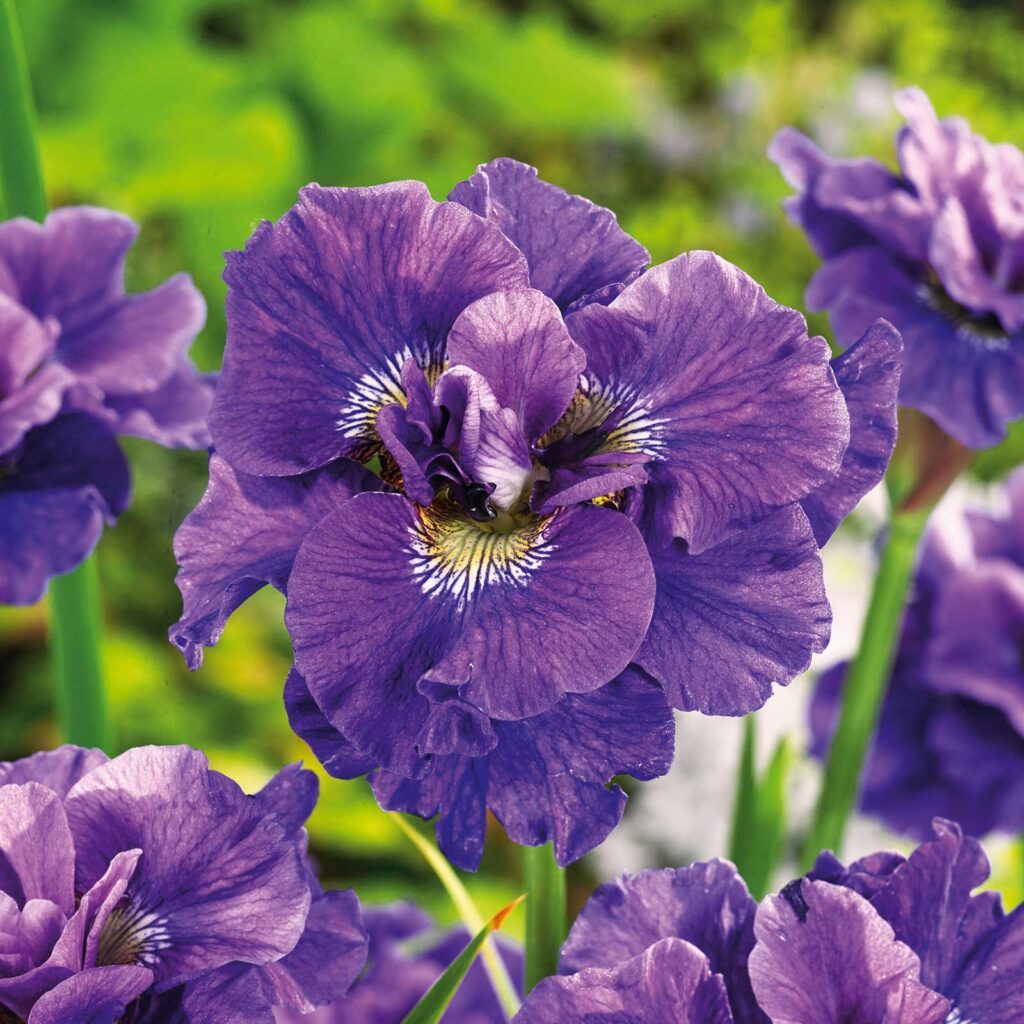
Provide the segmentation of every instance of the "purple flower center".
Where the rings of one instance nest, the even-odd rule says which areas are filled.
[[[939,313],[955,327],[959,335],[967,340],[981,343],[988,346],[1001,347],[1005,344],[1009,336],[1002,322],[994,312],[979,313],[956,301],[944,288],[937,274],[929,268],[919,291],[920,296],[925,305]]]

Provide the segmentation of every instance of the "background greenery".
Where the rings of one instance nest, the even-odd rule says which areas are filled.
[[[487,158],[508,154],[538,165],[543,177],[613,208],[659,262],[689,248],[712,248],[756,276],[775,298],[798,307],[815,258],[778,208],[787,188],[763,152],[777,127],[796,123],[835,153],[891,155],[892,89],[912,83],[926,88],[941,113],[961,113],[992,139],[1024,139],[1024,6],[932,0],[732,0],[505,0],[250,0],[21,0],[19,6],[40,114],[45,171],[51,204],[94,203],[125,211],[143,223],[142,237],[128,267],[130,287],[145,289],[182,268],[191,271],[210,304],[208,323],[194,352],[205,369],[218,366],[224,333],[221,251],[241,246],[259,219],[280,216],[303,183],[366,185],[399,178],[424,179],[438,199]],[[279,695],[290,659],[279,595],[261,594],[235,616],[220,646],[193,676],[162,637],[179,612],[170,538],[205,486],[205,458],[133,442],[135,504],[99,547],[108,625],[106,660],[118,745],[185,741],[208,751],[216,765],[254,788],[287,759],[312,758],[287,729]],[[328,782],[311,831],[327,872],[372,899],[414,894],[448,916],[436,883],[361,783]],[[0,757],[16,757],[56,743],[45,649],[45,609],[0,610]],[[494,830],[482,873],[472,881],[486,910],[517,890],[517,855]],[[984,472],[996,475],[1020,456],[1019,440],[985,459]],[[577,900],[593,883],[584,863],[571,876]]]

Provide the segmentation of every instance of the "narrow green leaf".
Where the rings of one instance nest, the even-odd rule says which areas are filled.
[[[757,790],[756,765],[756,722],[753,715],[746,715],[743,719],[743,738],[735,791],[729,850],[729,857],[736,866],[742,876],[747,879],[756,840]]]
[[[5,212],[7,217],[24,216],[40,221],[46,216],[46,204],[40,160],[35,139],[35,116],[25,55],[13,0],[0,0],[0,130],[0,183],[2,187]]]
[[[479,952],[492,932],[499,929],[507,916],[525,899],[525,895],[519,897],[496,914],[481,928],[404,1019],[404,1024],[437,1024],[447,1008]]]
[[[443,885],[463,923],[471,934],[478,933],[484,926],[483,919],[467,890],[450,864],[440,851],[397,813],[390,813],[389,817],[423,856]],[[484,965],[498,1000],[507,1019],[511,1019],[520,1009],[520,1000],[505,964],[493,942],[485,942],[481,955]]]
[[[776,745],[768,766],[757,787],[755,820],[756,842],[755,854],[744,872],[744,877],[753,896],[759,900],[769,891],[781,853],[786,832],[787,809],[786,790],[793,759],[791,746],[787,737],[783,737]]]

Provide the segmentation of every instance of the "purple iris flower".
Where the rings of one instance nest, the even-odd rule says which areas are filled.
[[[879,725],[863,776],[859,807],[895,830],[921,839],[930,834],[932,816],[956,817],[969,834],[980,836],[997,829],[1015,834],[1024,829],[1024,662],[1021,655],[1024,618],[1024,473],[1020,469],[1007,481],[1007,510],[997,514],[972,510],[957,519],[944,518],[929,527]],[[839,664],[820,677],[810,708],[813,755],[823,758],[832,740],[847,664]]]
[[[786,202],[791,219],[803,229],[824,263],[809,284],[806,299],[812,309],[827,309],[839,341],[850,345],[877,317],[884,317],[900,331],[907,349],[900,394],[901,403],[923,410],[950,434],[971,448],[991,447],[1004,435],[1008,423],[1024,415],[1024,154],[1012,144],[989,144],[959,118],[938,119],[925,93],[915,88],[897,93],[896,104],[905,121],[896,138],[897,173],[871,159],[833,160],[793,128],[781,131],[768,152],[800,194]]]
[[[307,1016],[282,1009],[274,1011],[278,1024],[400,1024],[428,989],[465,946],[470,937],[465,929],[458,927],[438,935],[429,916],[411,904],[403,903],[364,909],[365,927],[370,940],[366,967],[347,994],[336,1002]],[[442,1024],[501,1024],[506,1020],[482,962],[479,957],[471,967],[441,1019]],[[500,935],[496,939],[498,950],[520,995],[523,987],[524,959],[520,948]]]
[[[70,571],[86,558],[98,540],[104,523],[111,524],[129,503],[130,471],[115,437],[120,433],[141,436],[167,446],[203,447],[209,442],[205,424],[213,385],[197,373],[185,354],[206,318],[204,301],[187,276],[179,274],[147,294],[125,295],[123,284],[124,261],[138,230],[128,218],[99,208],[78,207],[56,210],[41,225],[22,218],[0,223],[0,603],[29,604],[41,598],[50,577]]]
[[[67,746],[0,766],[0,1019],[31,1024],[109,1024],[117,1019],[134,1024],[273,1023],[274,1005],[307,1012],[342,995],[366,961],[366,938],[354,893],[322,891],[307,864],[304,823],[317,799],[317,777],[295,765],[285,768],[256,796],[246,796],[230,778],[209,769],[205,756],[189,747],[141,747],[109,760],[99,751]]]
[[[577,920],[562,951],[559,976],[542,981],[527,998],[515,1024],[554,1024],[612,1019],[623,1024],[846,1024],[945,1024],[980,1021],[1009,1024],[1024,1015],[1024,910],[1005,915],[997,892],[971,893],[988,878],[988,863],[977,841],[965,839],[958,825],[937,818],[933,837],[908,857],[881,852],[845,866],[829,853],[821,854],[811,874],[756,905],[730,863],[716,860],[682,869],[649,871],[599,887]]]
[[[170,633],[194,669],[237,605],[266,582],[284,590],[296,662],[285,694],[293,726],[338,777],[370,773],[382,805],[438,819],[438,836],[449,858],[470,869],[479,862],[488,807],[520,844],[552,842],[563,865],[600,843],[620,817],[625,795],[606,785],[619,772],[646,779],[665,772],[673,755],[671,706],[714,714],[747,714],[804,668],[827,641],[830,621],[817,548],[883,473],[894,441],[899,337],[881,321],[838,361],[795,311],[776,305],[752,279],[710,252],[694,252],[647,270],[648,255],[605,210],[543,181],[526,165],[498,159],[438,203],[415,181],[362,189],[307,188],[278,224],[261,224],[244,251],[228,256],[228,343],[210,423],[215,446],[208,493],[175,538],[185,614]]]

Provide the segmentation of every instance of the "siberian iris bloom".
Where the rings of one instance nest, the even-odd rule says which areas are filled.
[[[997,829],[1015,834],[1024,830],[1024,665],[1020,656],[1024,623],[1024,471],[1019,470],[1007,481],[1005,510],[997,513],[971,510],[956,518],[941,516],[929,527],[877,731],[863,777],[859,806],[866,813],[880,817],[890,828],[919,838],[929,833],[931,816],[956,816],[968,833],[980,836]],[[812,753],[823,757],[830,743],[847,667],[844,662],[820,677],[811,705]]]
[[[428,915],[412,904],[402,903],[381,907],[364,907],[364,923],[370,941],[366,967],[345,997],[308,1015],[281,1009],[275,1011],[277,1024],[400,1024],[430,987],[470,940],[470,934],[463,928],[455,928],[439,935]],[[441,1019],[442,1024],[502,1024],[506,1019],[481,959],[476,958]],[[493,939],[515,985],[521,996],[524,965],[521,948],[497,934]]]
[[[124,261],[138,230],[128,218],[99,208],[77,207],[54,210],[42,225],[20,218],[0,224],[0,603],[29,604],[41,598],[49,578],[75,568],[93,549],[105,523],[111,524],[129,503],[130,471],[116,439],[118,434],[141,436],[167,446],[203,447],[209,442],[205,424],[213,386],[197,373],[185,354],[206,318],[204,301],[187,276],[178,275],[147,294],[125,295],[123,284]]]
[[[619,772],[646,779],[666,771],[672,756],[672,707],[733,716],[753,711],[823,648],[831,625],[817,548],[882,474],[894,442],[899,337],[882,322],[833,365],[824,339],[809,337],[801,315],[772,301],[752,279],[710,252],[692,252],[648,270],[648,255],[605,210],[540,180],[534,170],[509,159],[483,166],[439,204],[415,181],[354,189],[308,187],[280,222],[260,225],[244,251],[228,255],[228,346],[210,422],[214,443],[209,490],[175,538],[185,614],[170,633],[194,668],[238,604],[266,582],[284,590],[296,661],[285,692],[292,724],[335,776],[369,773],[382,806],[433,817],[447,856],[469,869],[480,861],[488,807],[521,845],[551,842],[565,865],[601,842],[620,817],[625,797],[606,783]]]
[[[781,131],[768,152],[799,193],[786,207],[824,262],[811,281],[805,298],[812,309],[827,309],[839,341],[850,345],[876,317],[884,317],[902,333],[906,351],[900,403],[923,410],[951,435],[972,449],[991,446],[1005,434],[1007,424],[1024,414],[1024,153],[1011,144],[989,144],[959,118],[938,119],[927,97],[917,88],[897,93],[896,104],[905,121],[896,138],[897,172],[871,159],[833,160],[793,128]]]
[[[343,994],[366,961],[366,937],[353,892],[322,892],[307,863],[304,823],[317,799],[317,777],[293,765],[284,769],[256,796],[247,796],[230,778],[209,769],[205,756],[189,747],[141,747],[109,760],[99,751],[67,746],[0,766],[0,1020],[31,1024],[106,1023],[118,1020],[132,1024],[273,1023],[274,1005],[306,1012]]]
[[[562,951],[559,976],[543,980],[528,997],[514,1024],[561,1024],[605,1019],[650,1024],[813,1024],[949,1024],[953,1021],[1010,1024],[1024,1015],[1024,908],[1005,915],[997,892],[971,893],[988,878],[988,862],[980,846],[951,822],[936,819],[933,838],[907,857],[881,852],[845,866],[829,853],[821,854],[812,872],[756,905],[730,863],[716,860],[682,869],[649,871],[600,886],[580,914]]]

